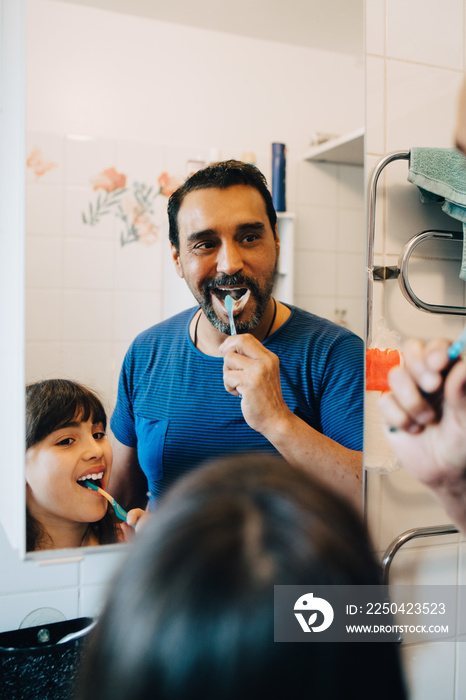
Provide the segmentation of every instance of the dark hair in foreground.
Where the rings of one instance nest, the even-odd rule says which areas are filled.
[[[76,700],[131,700],[139,698],[162,700],[254,700],[282,698],[297,700],[388,699],[406,698],[396,646],[382,643],[274,643],[273,584],[379,584],[379,569],[372,555],[364,525],[348,504],[280,459],[255,455],[220,460],[196,471],[179,481],[163,500],[159,508],[133,544],[114,581],[104,612],[91,637]]]
[[[275,229],[277,221],[277,216],[275,211],[271,194],[264,176],[256,166],[241,161],[229,160],[211,164],[205,168],[194,173],[170,196],[168,204],[169,234],[169,240],[179,253],[179,246],[178,214],[183,200],[188,193],[195,190],[211,188],[225,189],[237,185],[246,185],[254,188],[262,195],[271,227],[275,237]]]
[[[95,423],[102,423],[105,431],[107,422],[105,410],[99,398],[88,388],[71,380],[61,379],[49,379],[26,385],[26,451],[47,437],[48,435],[74,420],[85,422],[91,420]],[[33,551],[39,547],[46,548],[48,539],[48,535],[39,521],[32,516],[26,508],[26,545],[27,551]],[[118,541],[115,517],[110,507],[103,519],[89,526],[101,544],[110,544]]]

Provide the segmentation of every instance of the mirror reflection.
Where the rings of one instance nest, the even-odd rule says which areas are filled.
[[[173,18],[116,13],[108,2],[105,10],[74,3],[31,0],[27,3],[27,164],[26,376],[28,384],[56,376],[87,385],[100,396],[108,418],[116,405],[118,379],[127,348],[140,332],[193,306],[192,292],[178,274],[184,262],[169,245],[166,208],[169,194],[189,175],[212,162],[232,158],[255,164],[272,183],[271,147],[274,142],[286,143],[286,210],[278,215],[279,264],[276,291],[279,324],[289,304],[331,320],[362,337],[364,309],[364,227],[362,158],[326,155],[324,142],[360,131],[363,121],[362,7],[358,4],[360,24],[353,46],[338,44],[338,23],[331,29],[328,49],[317,42],[293,35],[293,26],[312,26],[317,6],[291,2],[288,25],[282,14],[283,36],[230,34],[207,23],[196,27],[173,23]],[[116,446],[115,462],[123,460],[111,432],[108,439]],[[269,324],[272,319],[274,305],[266,304]],[[122,507],[142,506],[129,500]],[[269,25],[265,12],[262,27]]]

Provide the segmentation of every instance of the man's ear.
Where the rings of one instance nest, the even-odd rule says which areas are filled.
[[[174,262],[175,268],[178,275],[182,280],[184,277],[181,264],[180,261],[180,257],[179,252],[171,242],[170,244],[171,248],[171,252],[172,258]]]
[[[275,224],[275,232],[274,230],[275,236],[275,242],[277,254],[277,259],[278,259],[280,251],[280,239],[278,233],[278,224]]]

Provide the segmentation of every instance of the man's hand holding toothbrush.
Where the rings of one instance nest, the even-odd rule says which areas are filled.
[[[426,344],[419,340],[409,340],[404,347],[404,366],[393,369],[388,377],[392,391],[381,396],[379,405],[386,424],[389,443],[403,466],[433,491],[457,526],[466,532],[466,363],[461,359],[452,356],[450,344],[445,340],[436,340]]]

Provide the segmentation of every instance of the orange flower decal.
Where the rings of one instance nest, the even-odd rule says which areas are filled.
[[[96,179],[92,181],[94,192],[100,189],[111,192],[117,189],[122,189],[126,187],[126,176],[122,173],[118,173],[114,167],[110,167],[101,172]]]
[[[166,172],[162,172],[158,179],[158,183],[160,187],[160,193],[169,198],[178,187],[180,183],[178,182],[177,178],[171,176]]]
[[[33,148],[26,162],[26,166],[32,169],[34,173],[37,177],[40,177],[53,168],[57,167],[57,163],[52,162],[45,159],[40,148],[36,147],[37,148]]]

